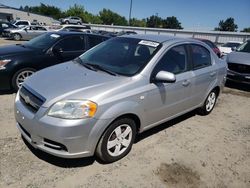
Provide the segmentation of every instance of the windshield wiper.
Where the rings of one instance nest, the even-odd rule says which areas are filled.
[[[91,66],[92,68],[100,70],[114,76],[118,76],[117,75],[116,73],[105,68],[104,67],[97,64],[86,63],[82,63],[88,66]]]
[[[86,68],[94,71],[97,71],[97,69],[96,69],[92,66],[88,65],[88,63],[84,63],[84,61],[80,58],[78,57],[73,60],[74,61],[80,64]]]

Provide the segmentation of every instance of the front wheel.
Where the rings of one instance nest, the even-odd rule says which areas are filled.
[[[26,79],[33,74],[36,70],[31,68],[26,68],[22,69],[16,72],[13,77],[12,80],[12,86],[15,91],[17,91],[22,85],[25,80]]]
[[[97,156],[103,161],[103,162],[108,163],[114,162],[122,158],[128,154],[132,147],[132,145],[134,141],[136,133],[136,126],[135,122],[131,119],[127,118],[123,118],[115,121],[110,125],[101,138],[98,144],[96,151]]]
[[[199,113],[202,115],[208,115],[213,109],[216,103],[217,99],[217,95],[218,95],[216,91],[217,90],[212,90],[207,97],[202,107],[200,108],[199,109]]]
[[[16,33],[14,34],[13,35],[13,39],[17,41],[20,41],[22,37],[21,36],[20,34]]]

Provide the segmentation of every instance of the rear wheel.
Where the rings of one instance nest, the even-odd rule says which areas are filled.
[[[77,22],[77,25],[81,25],[81,23],[79,22]]]
[[[66,21],[65,24],[69,24],[69,21]]]
[[[17,91],[22,85],[24,81],[36,71],[35,69],[29,68],[25,68],[23,69],[22,69],[16,72],[13,77],[12,80],[12,86],[15,91]]]
[[[218,94],[217,94],[216,90],[212,90],[207,97],[202,107],[198,109],[200,114],[203,115],[208,115],[213,109],[216,103]]]
[[[22,38],[20,34],[16,33],[14,34],[13,35],[13,39],[18,41],[22,39],[20,38]]]
[[[128,154],[132,147],[133,142],[134,142],[136,131],[136,126],[135,122],[131,119],[127,118],[123,118],[117,120],[113,122],[105,132],[99,142],[96,151],[97,156],[104,162],[106,163],[110,163],[118,160],[122,158]]]

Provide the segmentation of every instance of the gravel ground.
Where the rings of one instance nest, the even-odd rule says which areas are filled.
[[[13,105],[15,94],[0,93],[0,187],[26,188],[71,187],[79,188],[88,187],[157,187],[178,187],[182,188],[189,187],[215,187],[250,188],[250,115],[250,92],[243,88],[238,89],[230,88],[225,88],[219,99],[214,111],[209,116],[200,116],[192,112],[174,120],[163,124],[146,132],[139,136],[130,153],[123,159],[117,162],[105,165],[101,163],[94,158],[73,159],[69,160],[57,158],[33,149],[22,140],[15,126],[15,122],[13,112]],[[0,45],[4,43],[0,38]]]

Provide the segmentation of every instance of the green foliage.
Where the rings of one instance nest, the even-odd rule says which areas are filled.
[[[238,28],[238,27],[234,22],[234,18],[230,17],[231,18],[227,18],[224,22],[224,20],[222,20],[219,22],[219,26],[214,29],[216,31],[229,31],[236,32]]]
[[[110,24],[119,25],[125,26],[128,25],[126,18],[108,9],[103,9],[103,10],[99,12],[100,19],[101,19],[103,24],[112,25]]]
[[[34,13],[40,14],[48,16],[50,16],[56,19],[60,18],[62,13],[60,9],[59,8],[41,3],[40,6],[36,6],[30,7],[26,6],[25,5],[24,10],[27,11]]]
[[[245,28],[240,32],[249,32],[250,34],[250,27],[246,28]]]
[[[150,17],[146,19],[146,26],[149,27],[154,28],[158,28],[163,26],[162,18],[161,18],[157,16],[154,15],[150,16]]]
[[[146,27],[146,20],[144,19],[140,20],[135,18],[132,18],[130,21],[130,26],[141,27]]]
[[[172,29],[183,29],[183,26],[182,28],[181,24],[175,16],[171,16],[173,17],[168,17],[164,20],[163,21],[163,28]]]

